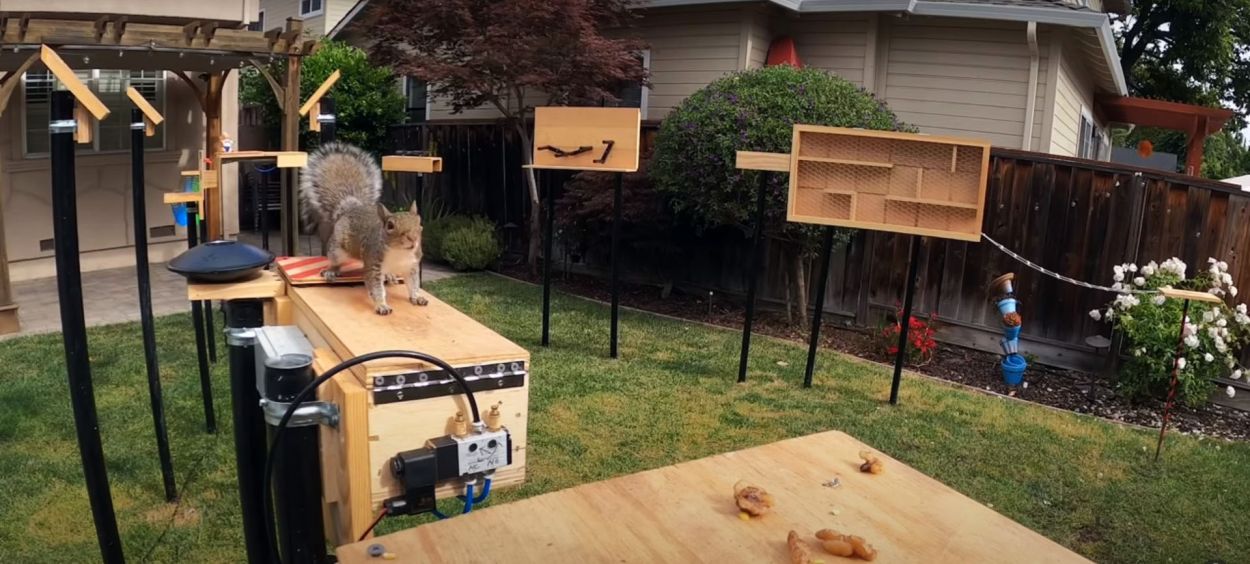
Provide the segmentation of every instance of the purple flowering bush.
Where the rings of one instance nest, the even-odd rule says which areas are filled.
[[[704,228],[735,226],[747,231],[751,229],[757,173],[734,168],[736,150],[790,153],[793,124],[803,124],[914,132],[914,128],[901,123],[892,111],[868,92],[846,80],[822,70],[781,65],[725,75],[687,98],[663,120],[656,139],[651,173],[657,189],[668,197],[674,211]],[[818,228],[785,222],[788,174],[773,174],[767,189],[767,232],[769,236],[795,243],[804,255],[812,253],[818,245]]]

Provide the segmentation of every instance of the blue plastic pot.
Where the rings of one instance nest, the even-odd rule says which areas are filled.
[[[997,303],[1000,313],[1003,315],[1016,312],[1017,300],[1013,298],[1005,298]]]
[[[1008,327],[1004,328],[1004,335],[1007,340],[1014,340],[1018,339],[1021,332],[1022,326],[1016,326],[1014,327]]]
[[[1010,355],[1019,353],[1019,343],[1018,339],[1004,339],[999,342],[1004,355]]]
[[[181,227],[187,227],[187,210],[185,204],[177,204],[172,207],[173,216],[176,226]]]
[[[1020,354],[1013,354],[1005,356],[1001,364],[1005,384],[1012,386],[1019,386],[1023,381],[1023,376],[1027,366],[1027,362]]]

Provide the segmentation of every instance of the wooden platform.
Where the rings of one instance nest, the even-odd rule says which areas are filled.
[[[889,457],[881,455],[887,470],[878,476],[858,472],[858,452],[870,448],[842,432],[825,432],[573,488],[483,510],[339,548],[337,554],[342,564],[364,564],[378,561],[366,555],[369,544],[380,543],[401,562],[444,563],[481,562],[538,563],[574,562],[787,563],[786,533],[793,528],[810,541],[814,532],[824,527],[864,537],[880,551],[876,562],[1087,562],[1084,558]],[[742,478],[768,490],[777,500],[773,514],[743,522],[732,500],[733,485]],[[830,564],[854,561],[826,554],[813,544],[813,559]],[[821,486],[836,475],[843,483],[838,489]]]

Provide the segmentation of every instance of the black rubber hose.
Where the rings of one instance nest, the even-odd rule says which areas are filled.
[[[449,373],[460,386],[467,399],[474,422],[481,423],[478,407],[472,391],[465,380],[456,370],[443,360],[428,354],[414,351],[389,350],[365,354],[345,361],[331,368],[301,390],[290,403],[286,411],[276,427],[265,462],[263,482],[267,494],[263,496],[266,532],[273,552],[274,563],[282,563],[278,548],[278,542],[274,524],[274,507],[271,493],[273,465],[277,447],[283,434],[295,412],[318,387],[344,370],[371,361],[386,358],[405,358],[418,360],[432,364]]]

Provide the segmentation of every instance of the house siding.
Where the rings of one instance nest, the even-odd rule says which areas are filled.
[[[890,34],[886,63],[884,99],[901,120],[916,126],[925,133],[982,138],[997,146],[1022,148],[1028,92],[1030,57],[1025,24],[952,19],[915,18],[909,21],[894,21],[882,29]],[[1047,76],[1049,34],[1039,30],[1039,66],[1036,110],[1033,116],[1035,145],[1040,144]]]
[[[1082,108],[1089,109],[1093,107],[1094,89],[1088,76],[1084,74],[1074,51],[1070,49],[1063,49],[1059,60],[1056,87],[1053,124],[1051,134],[1050,153],[1070,156],[1074,156],[1078,153],[1080,122]]]
[[[791,23],[790,29],[801,61],[804,65],[829,71],[859,86],[864,86],[865,63],[868,51],[870,16],[859,14],[804,16]]]
[[[263,0],[259,7],[265,11],[265,24],[267,28],[284,27],[287,18],[300,18],[299,9],[300,0]],[[334,4],[333,0],[323,0],[323,14],[303,19],[304,34],[313,37],[321,37],[331,28],[326,25],[326,14],[331,10]],[[349,5],[346,9],[350,9]]]
[[[747,41],[746,45],[747,53],[746,69],[762,68],[766,64],[768,52],[773,36],[769,26],[769,19],[766,12],[748,8],[745,12],[747,20]]]

